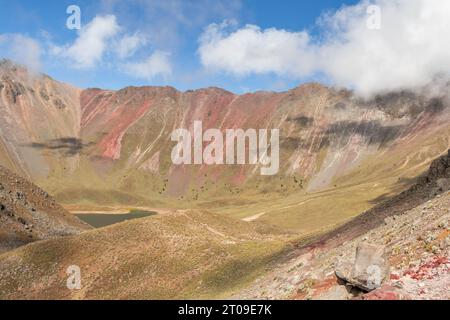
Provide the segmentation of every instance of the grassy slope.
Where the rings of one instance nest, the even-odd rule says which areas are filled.
[[[258,202],[258,193],[246,191],[236,196],[248,205],[233,205],[232,201],[217,201],[214,213],[196,210],[162,215],[131,221],[67,238],[38,242],[7,253],[0,256],[0,298],[136,298],[140,299],[175,298],[218,298],[232,295],[258,276],[264,273],[283,257],[290,248],[289,244],[299,240],[302,235],[324,231],[337,225],[376,203],[405,188],[415,176],[427,168],[429,155],[438,152],[448,144],[447,140],[432,141],[426,136],[422,147],[413,152],[408,148],[397,148],[379,158],[373,158],[361,164],[355,171],[334,182],[340,187],[310,194],[302,193],[271,193],[272,199]],[[82,291],[69,291],[65,286],[67,266],[75,264],[81,266],[83,286]],[[260,223],[247,223],[239,220],[260,211],[268,212],[259,219]],[[300,233],[283,235],[279,230],[289,229]],[[198,201],[194,206],[210,205],[212,201]],[[270,228],[272,224],[282,228]]]
[[[63,203],[93,209],[104,206],[115,206],[125,208],[140,206],[158,208],[197,209],[206,209],[216,213],[239,219],[247,218],[260,214],[258,221],[303,234],[327,230],[348,220],[385,199],[404,190],[413,183],[415,177],[427,169],[430,161],[446,150],[448,146],[449,132],[433,136],[424,136],[418,141],[419,147],[408,145],[400,145],[379,156],[370,156],[358,165],[356,169],[343,175],[337,179],[326,189],[309,193],[294,182],[293,177],[269,178],[274,181],[253,180],[241,188],[233,188],[227,185],[217,183],[200,192],[197,200],[187,197],[182,200],[160,194],[152,190],[149,184],[157,184],[156,179],[141,172],[129,173],[142,188],[143,192],[139,194],[129,192],[125,189],[121,191],[104,189],[106,185],[113,186],[120,185],[120,178],[113,178],[100,184],[92,183],[91,188],[84,189],[72,187],[56,194],[56,198]],[[160,182],[162,188],[164,182]]]
[[[68,298],[135,298],[139,299],[180,298],[217,298],[233,293],[261,273],[286,250],[287,236],[266,228],[259,228],[257,224],[251,224],[202,211],[190,211],[150,217],[126,222],[105,228],[86,232],[80,235],[56,240],[42,241],[11,251],[0,256],[0,299]],[[69,291],[65,285],[67,277],[64,270],[71,265],[79,265],[82,273],[82,291]]]

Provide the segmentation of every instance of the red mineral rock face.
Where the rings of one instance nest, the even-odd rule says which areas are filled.
[[[24,68],[5,62],[0,69],[0,116],[3,121],[0,125],[0,163],[35,180],[51,181],[52,189],[63,190],[75,176],[81,182],[99,189],[111,187],[129,192],[141,191],[149,196],[163,190],[140,181],[145,179],[162,183],[167,179],[167,185],[163,192],[170,196],[180,196],[209,182],[243,188],[250,182],[260,178],[258,166],[201,165],[189,166],[172,164],[170,156],[175,143],[170,138],[172,132],[179,128],[193,130],[193,121],[201,121],[204,129],[217,128],[223,132],[227,129],[280,129],[280,169],[277,176],[283,179],[302,179],[304,191],[313,192],[335,187],[332,182],[345,175],[351,175],[356,183],[365,182],[370,174],[375,181],[378,177],[399,176],[412,168],[425,169],[428,163],[448,147],[447,139],[450,126],[450,115],[447,96],[431,99],[420,93],[393,93],[364,102],[349,91],[339,90],[312,83],[284,92],[258,92],[239,95],[217,88],[211,88],[182,92],[170,87],[130,87],[115,91],[98,89],[81,90],[58,82],[44,75],[33,75]],[[105,186],[92,181],[101,182],[110,177],[112,182]],[[272,179],[262,179],[261,185],[272,185]],[[361,171],[367,163],[372,165],[368,172]]]

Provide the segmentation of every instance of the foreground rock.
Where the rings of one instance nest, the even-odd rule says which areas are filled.
[[[381,287],[382,283],[388,279],[389,275],[389,267],[386,253],[385,246],[365,243],[360,243],[356,250],[356,257],[354,263],[352,264],[347,261],[340,263],[336,270],[336,276],[343,281],[364,291],[369,292],[377,288]]]

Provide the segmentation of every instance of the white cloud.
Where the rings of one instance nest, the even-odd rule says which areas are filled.
[[[122,59],[127,58],[133,55],[139,48],[147,43],[147,40],[141,33],[137,32],[131,35],[126,35],[119,39],[117,43],[116,44],[116,49],[115,49],[118,56]]]
[[[54,47],[52,51],[54,54],[71,59],[75,64],[72,66],[76,68],[86,69],[94,67],[101,61],[109,45],[109,41],[118,34],[120,28],[114,15],[108,15],[104,16],[97,16],[89,23],[79,31],[78,37],[72,45],[61,47]]]
[[[32,70],[36,72],[40,71],[41,67],[41,63],[42,49],[40,43],[33,39],[24,35],[20,34],[4,34],[0,36],[0,55],[11,59],[26,66]]]
[[[209,25],[200,38],[200,46],[199,51],[202,64],[208,68],[230,72],[239,75],[247,75],[251,73],[262,73],[293,74],[310,72],[309,65],[303,62],[309,46],[309,35],[305,32],[290,32],[283,30],[278,30],[273,28],[262,30],[258,27],[253,25],[247,25],[241,29],[235,31],[228,34],[226,30],[233,27],[234,23],[225,22],[219,25],[215,24]],[[298,56],[300,51],[304,57]]]
[[[169,58],[169,54],[165,52],[157,51],[145,60],[141,62],[129,63],[124,64],[122,69],[126,73],[133,77],[148,80],[150,80],[158,76],[167,77],[171,75],[172,71],[172,67]]]
[[[439,76],[450,77],[450,43],[447,39],[450,32],[450,0],[375,0],[362,2],[354,6],[343,7],[340,11],[320,17],[320,27],[326,39],[316,40],[305,31],[295,32],[273,29],[262,30],[258,27],[248,25],[240,29],[231,30],[225,25],[210,25],[199,39],[199,53],[202,64],[208,69],[225,71],[238,75],[272,73],[300,78],[308,77],[314,74],[324,74],[337,85],[354,88],[356,92],[364,96],[391,90],[409,89],[425,85]],[[381,12],[381,29],[375,30],[367,28],[367,7],[371,4],[379,5]]]

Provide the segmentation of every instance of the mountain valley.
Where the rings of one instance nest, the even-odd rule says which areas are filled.
[[[285,92],[257,92],[238,95],[216,87],[182,92],[170,87],[128,87],[120,90],[80,89],[29,70],[8,60],[2,60],[0,67],[0,166],[0,227],[0,299],[101,299],[250,298],[298,299],[394,297],[399,298],[442,298],[446,293],[429,289],[438,276],[448,286],[448,224],[450,124],[450,87],[445,85],[437,92],[432,85],[413,91],[389,92],[365,101],[347,90],[310,83]],[[184,127],[193,134],[195,121],[201,121],[204,129],[280,129],[279,173],[272,176],[260,175],[261,164],[226,165],[174,164],[170,155],[177,142],[171,141],[171,132]],[[355,292],[339,282],[334,273],[340,259],[353,259],[358,243],[370,241],[387,247],[394,278],[372,293]],[[158,214],[93,229],[69,212],[122,214],[136,210],[154,212]],[[83,286],[81,290],[66,289],[66,269],[72,265],[80,266]],[[411,278],[411,274],[435,268],[440,268],[432,279],[427,276]]]

